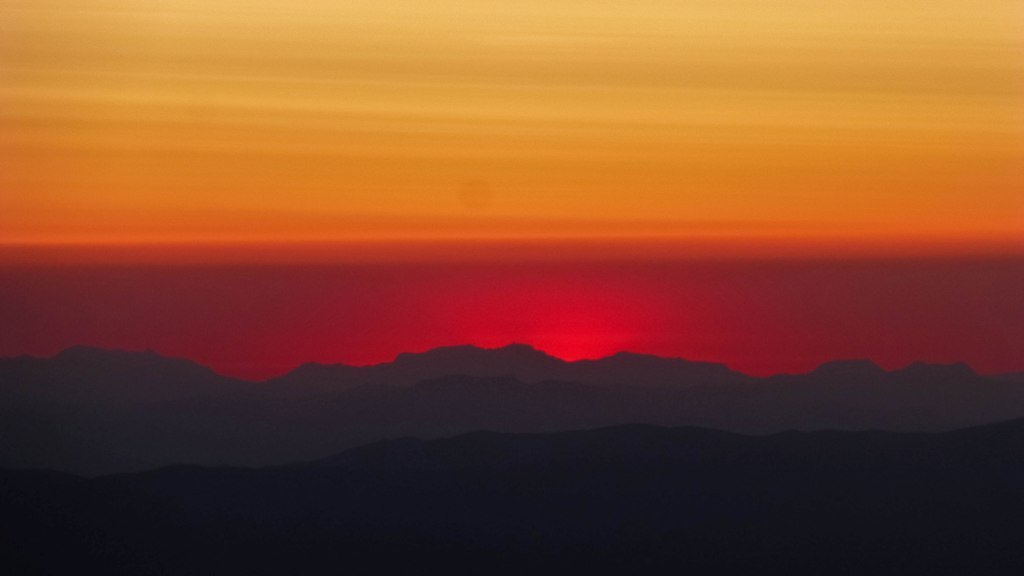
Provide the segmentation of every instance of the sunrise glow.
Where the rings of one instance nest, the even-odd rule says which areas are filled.
[[[569,360],[627,350],[718,361],[753,373],[807,369],[831,357],[868,357],[890,367],[915,360],[966,361],[986,371],[1024,369],[1024,276],[1024,4],[1017,0],[717,1],[551,1],[0,0],[0,355],[52,354],[74,343],[159,351],[200,360],[225,373],[263,379],[307,361],[371,363],[439,345],[527,343]]]
[[[0,4],[0,239],[7,260],[26,246],[283,244],[302,254],[309,243],[402,242],[651,239],[729,254],[769,244],[784,252],[848,246],[941,253],[966,244],[988,252],[1019,252],[1024,244],[1024,6],[1014,0],[824,3],[802,2],[559,2],[301,2],[218,0],[6,0]]]

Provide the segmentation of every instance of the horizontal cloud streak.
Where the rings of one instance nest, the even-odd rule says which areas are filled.
[[[575,237],[646,236],[652,228],[682,240],[719,222],[752,222],[751,243],[776,222],[834,229],[854,241],[917,234],[921,242],[1022,244],[1024,170],[1024,9],[1017,1],[859,2],[848,6],[799,2],[462,2],[231,2],[57,1],[0,4],[0,162],[0,243],[75,239],[145,241],[155,236],[186,241],[252,235],[286,243],[312,236],[343,241],[367,236],[352,220],[387,221],[374,235],[380,240],[524,235],[502,222],[530,221],[526,236],[565,235],[559,226],[571,220]],[[487,206],[472,210],[461,199],[467,181],[481,183],[490,191]],[[745,237],[727,224],[720,232]]]

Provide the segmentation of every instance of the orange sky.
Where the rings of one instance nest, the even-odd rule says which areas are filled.
[[[850,250],[1019,251],[1024,247],[1024,4],[1017,0],[711,1],[470,1],[0,0],[0,250],[9,259],[45,257],[43,245],[270,244],[306,247],[338,242],[352,246],[449,245],[482,240],[531,246],[553,241],[600,245],[650,243],[726,251]]]

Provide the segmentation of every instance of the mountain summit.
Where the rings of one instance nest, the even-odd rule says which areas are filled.
[[[150,352],[126,352],[77,347],[47,359],[24,357],[0,360],[0,467],[35,467],[89,473],[132,471],[175,463],[261,465],[316,458],[366,442],[400,436],[431,438],[482,429],[509,432],[544,432],[632,423],[669,426],[692,425],[748,433],[822,429],[936,431],[1024,416],[1024,387],[1014,380],[981,376],[965,365],[914,365],[890,373],[863,359],[828,362],[808,374],[752,378],[717,364],[631,353],[590,360],[565,361],[523,344],[491,349],[460,345],[398,356],[395,361],[371,366],[305,365],[284,376],[256,384],[223,377],[195,363]]]

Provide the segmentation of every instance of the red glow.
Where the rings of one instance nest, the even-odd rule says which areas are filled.
[[[484,346],[499,346],[513,341],[526,342],[564,359],[574,359],[600,357],[641,345],[645,335],[659,330],[657,312],[660,308],[659,299],[648,286],[622,279],[603,278],[594,280],[571,275],[552,274],[548,273],[509,277],[502,275],[478,283],[468,278],[446,289],[439,287],[426,306],[439,312],[451,332],[463,341]]]
[[[0,355],[49,355],[75,343],[132,349],[151,348],[165,354],[192,358],[225,373],[256,379],[278,374],[309,361],[363,364],[388,361],[401,352],[465,343],[493,347],[520,341],[567,359],[603,356],[624,350],[723,362],[739,370],[757,374],[806,370],[833,358],[866,357],[892,369],[915,360],[942,362],[965,361],[984,372],[1023,370],[1024,328],[1024,263],[1018,260],[801,262],[797,261],[597,263],[407,264],[330,266],[174,267],[0,267]]]

